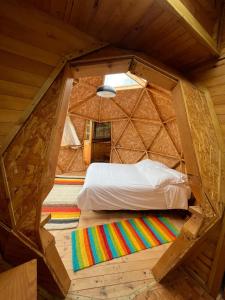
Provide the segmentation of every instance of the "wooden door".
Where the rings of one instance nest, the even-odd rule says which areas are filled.
[[[91,163],[92,150],[92,146],[93,128],[93,122],[91,120],[87,120],[86,123],[85,132],[84,141],[83,156],[84,162],[87,166],[88,165]]]

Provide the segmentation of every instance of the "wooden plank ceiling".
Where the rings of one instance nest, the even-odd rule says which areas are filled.
[[[94,47],[98,47],[99,43],[95,39],[90,37],[71,26],[60,21],[40,11],[27,7],[19,6],[13,1],[1,1],[0,10],[0,146],[4,141],[6,136],[14,126],[19,124],[24,112],[32,102],[35,97],[40,91],[43,85],[60,63],[65,55],[72,52],[78,54]]]
[[[164,0],[143,0],[139,1],[135,0],[84,0],[80,1],[70,0],[17,0],[21,2],[30,3],[36,7],[56,17],[101,40],[109,42],[123,48],[141,51],[154,57],[163,62],[180,70],[185,70],[211,58],[212,54],[208,48],[200,41],[194,32],[188,27],[186,22],[178,15],[175,12],[167,2],[178,3],[183,3],[202,26],[208,35],[216,39],[217,35],[218,20],[221,0],[212,1],[200,0],[191,1],[191,0],[172,1]]]
[[[84,0],[80,1],[70,0],[9,0],[1,1],[0,10],[0,147],[5,138],[13,127],[23,122],[22,116],[43,88],[43,86],[57,68],[66,54],[76,51],[78,54],[94,48],[101,47],[102,42],[97,42],[94,38],[111,43],[123,48],[142,51],[180,70],[185,70],[205,60],[212,58],[213,53],[185,23],[166,3],[170,0]],[[216,38],[219,1],[195,0],[197,1],[182,0],[194,17],[198,18],[207,33],[212,37]]]

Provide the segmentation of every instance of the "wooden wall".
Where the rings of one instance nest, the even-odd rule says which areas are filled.
[[[218,59],[208,63],[200,66],[189,74],[189,78],[199,84],[208,88],[210,94],[213,101],[214,107],[217,115],[220,122],[221,128],[223,132],[224,138],[225,140],[225,14],[223,17],[223,26],[220,37],[221,43],[220,45],[221,49],[221,54]]]
[[[192,216],[184,225],[179,236],[166,253],[162,256],[153,269],[154,274],[158,279],[162,279],[167,274],[172,271],[174,267],[181,265],[199,282],[205,287],[213,297],[217,296],[225,269],[225,261],[224,257],[225,243],[224,228],[225,216],[224,212],[225,204],[225,185],[224,187],[225,169],[224,145],[222,138],[220,128],[208,96],[208,92],[204,89],[200,90],[186,81],[181,80],[178,85],[174,90],[174,97],[176,97],[177,108],[181,112],[181,107],[183,107],[183,117],[181,114],[179,119],[183,119],[183,125],[186,129],[186,133],[185,138],[182,138],[182,143],[188,141],[187,147],[183,147],[185,159],[194,150],[194,156],[186,161],[187,168],[189,169],[190,163],[197,166],[197,173],[190,173],[197,177],[199,176],[197,187],[199,191],[200,210],[192,210]],[[180,89],[180,93],[176,92]]]
[[[0,182],[1,182],[0,205],[0,250],[5,260],[14,265],[16,265],[34,258],[38,258],[38,282],[54,294],[65,295],[69,287],[70,282],[69,278],[56,250],[53,236],[40,226],[42,203],[52,187],[54,182],[56,164],[63,130],[63,126],[66,116],[68,105],[69,96],[72,88],[72,79],[70,79],[68,70],[60,73],[45,95],[37,105],[4,153],[1,157]]]
[[[78,82],[74,85],[71,96],[69,109],[68,113],[72,121],[82,145],[75,149],[62,147],[60,153],[58,163],[57,173],[64,173],[82,171],[87,168],[83,160],[83,144],[85,124],[85,120],[93,120],[99,122],[112,121],[111,148],[110,162],[118,163],[134,163],[147,158],[160,161],[166,164],[170,167],[185,171],[184,162],[179,133],[177,128],[175,112],[170,92],[156,86],[149,85],[145,88],[141,88],[126,90],[118,90],[115,98],[111,99],[106,99],[96,96],[96,90],[103,82],[103,77],[81,77]]]
[[[91,38],[72,27],[42,12],[29,7],[28,5],[17,4],[13,1],[1,1],[0,10],[0,146],[4,142],[5,138],[15,124],[20,124],[24,112],[41,91],[46,80],[52,76],[53,71],[61,65],[66,54],[73,53],[79,55],[87,49],[97,45],[95,41]]]

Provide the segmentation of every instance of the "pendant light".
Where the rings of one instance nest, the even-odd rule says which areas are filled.
[[[99,87],[98,87],[96,92],[98,96],[105,98],[111,98],[116,96],[116,90],[112,87],[107,85],[103,85]]]

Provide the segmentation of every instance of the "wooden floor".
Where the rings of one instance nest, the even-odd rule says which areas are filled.
[[[52,231],[55,237],[58,250],[71,279],[71,285],[66,300],[87,300],[91,299],[132,300],[203,300],[208,300],[212,299],[206,293],[194,280],[182,270],[178,270],[171,275],[167,279],[163,284],[156,283],[151,272],[152,266],[156,263],[159,258],[169,246],[169,244],[165,244],[154,248],[142,251],[97,265],[74,273],[72,269],[71,250],[71,230],[59,230],[57,231]],[[125,218],[139,216],[140,214],[123,213],[119,212],[113,213],[101,213],[87,212],[81,214],[80,227],[84,227],[97,224],[107,223]],[[180,229],[185,221],[181,217],[169,214],[168,217],[173,224]],[[40,289],[38,300],[56,300],[55,296],[46,295],[46,292]],[[0,273],[11,267],[3,261],[0,255]]]
[[[140,300],[145,299],[191,299],[195,300],[202,299],[207,299],[202,289],[196,286],[196,292],[194,284],[185,273],[179,271],[179,276],[173,278],[169,285],[165,287],[156,283],[151,272],[153,266],[170,245],[166,244],[106,262],[94,266],[74,273],[72,269],[71,250],[71,242],[70,238],[71,230],[64,230],[62,231],[52,231],[55,237],[58,250],[71,279],[72,283],[66,299],[77,299],[75,300],[96,299],[136,299]],[[111,222],[140,215],[140,214],[123,213],[119,212],[111,213],[107,213],[83,212],[81,216],[79,227],[84,227]],[[185,221],[181,217],[170,214],[167,216],[174,225],[180,229]],[[179,288],[174,291],[174,286],[178,284]],[[203,296],[206,298],[201,298]]]

